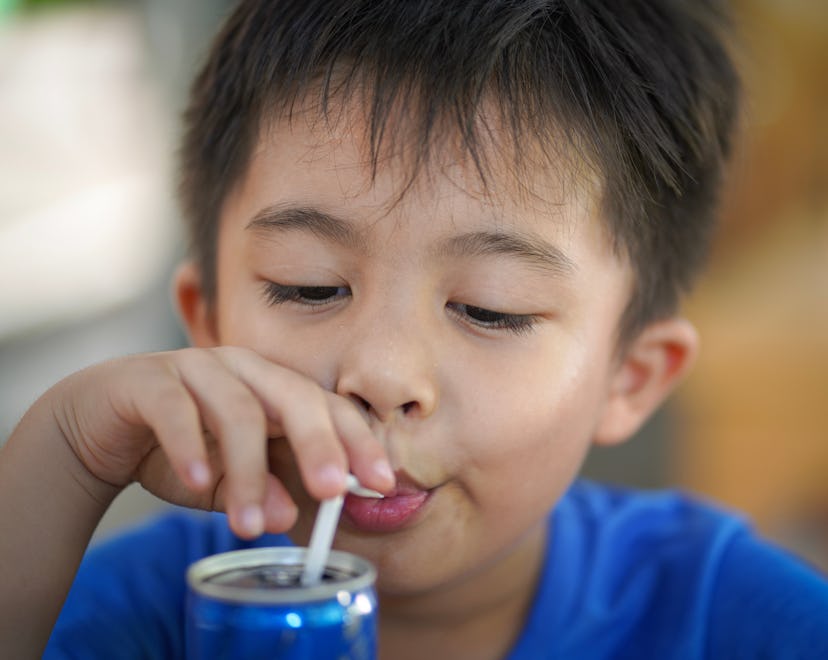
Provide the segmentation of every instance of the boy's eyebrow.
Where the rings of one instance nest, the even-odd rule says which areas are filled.
[[[354,248],[365,247],[365,242],[362,233],[346,220],[312,207],[282,206],[270,206],[259,211],[247,225],[245,229],[271,231],[285,231],[296,230],[310,232],[328,241]]]
[[[573,276],[577,270],[576,263],[560,249],[538,236],[517,233],[480,231],[482,232],[472,232],[449,238],[441,246],[439,252],[442,256],[456,257],[492,255],[504,255],[516,257],[532,266],[559,276]]]
[[[495,231],[477,231],[450,237],[440,242],[436,251],[437,256],[457,258],[461,257],[493,255],[513,256],[535,267],[558,276],[571,276],[577,271],[576,264],[561,250],[540,237],[519,233]],[[270,231],[287,231],[296,230],[310,232],[328,241],[356,249],[365,249],[367,235],[344,219],[312,207],[275,205],[267,207],[258,212],[247,225],[246,229]]]

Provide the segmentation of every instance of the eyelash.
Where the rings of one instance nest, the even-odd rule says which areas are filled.
[[[446,305],[456,315],[476,326],[490,330],[504,330],[518,335],[530,332],[538,320],[537,316],[530,314],[514,314],[499,312],[475,306],[451,302]],[[351,293],[349,288],[333,286],[306,286],[284,285],[273,282],[265,282],[264,293],[267,303],[272,306],[288,303],[295,303],[312,307],[323,306]]]
[[[475,325],[486,329],[503,330],[516,334],[525,334],[531,331],[538,320],[537,316],[529,314],[513,314],[493,311],[488,309],[460,303],[449,303],[448,306],[456,315],[460,316]]]
[[[284,285],[273,282],[266,282],[264,287],[266,300],[271,305],[277,305],[290,302],[311,306],[321,306],[329,303],[343,290],[350,296],[350,291],[347,287],[327,286],[302,286]],[[319,296],[320,293],[328,293],[328,295]]]

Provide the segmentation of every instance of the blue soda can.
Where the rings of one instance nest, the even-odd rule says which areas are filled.
[[[369,562],[353,554],[337,551],[331,551],[321,583],[307,587],[300,584],[307,549],[299,547],[275,547],[234,551],[207,557],[191,565],[187,573],[188,588],[186,634],[187,659],[192,660],[246,659],[255,660],[376,660],[376,618],[377,604],[374,586],[376,571]]]

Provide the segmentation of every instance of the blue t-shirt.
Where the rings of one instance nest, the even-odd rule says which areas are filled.
[[[637,492],[580,481],[571,488],[549,517],[551,535],[545,563],[525,626],[507,660],[630,658],[635,660],[691,658],[828,658],[828,581],[791,555],[755,537],[740,519],[674,492]],[[88,550],[47,647],[44,658],[183,658],[185,575],[188,564],[209,554],[253,546],[290,544],[285,536],[266,536],[250,544],[233,537],[222,514],[203,514],[177,510]]]

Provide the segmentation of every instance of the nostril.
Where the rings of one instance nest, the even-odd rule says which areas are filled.
[[[367,400],[360,396],[352,393],[349,397],[355,404],[367,413],[372,414],[377,414],[379,413]],[[417,401],[409,401],[399,406],[398,410],[400,410],[404,416],[415,410],[418,406]]]
[[[370,412],[372,408],[371,404],[366,400],[358,395],[353,394],[351,397],[353,401],[367,412]]]

